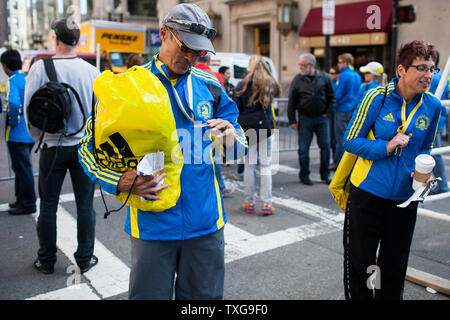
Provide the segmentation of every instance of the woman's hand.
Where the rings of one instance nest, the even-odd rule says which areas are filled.
[[[427,179],[427,181],[423,183],[422,184],[423,187],[426,187],[429,183],[435,179],[433,175],[431,174],[429,179]],[[414,172],[412,172],[410,176],[412,177],[410,178],[414,178]]]
[[[387,147],[387,152],[390,154],[395,151],[395,149],[399,148],[403,148],[408,145],[409,141],[412,136],[412,134],[411,133],[407,135],[402,133],[398,133],[388,142]]]

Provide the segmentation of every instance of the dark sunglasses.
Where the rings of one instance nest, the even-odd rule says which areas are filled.
[[[191,49],[188,47],[177,38],[170,29],[168,29],[172,36],[174,37],[177,44],[181,51],[185,53],[190,53],[196,56],[204,56],[208,53],[205,51],[199,51]]]
[[[427,65],[423,64],[419,65],[408,65],[408,67],[412,67],[416,68],[418,72],[424,73],[430,71],[432,73],[437,73],[441,70],[439,69],[441,68],[433,66],[429,67]]]
[[[205,33],[205,34],[207,38],[212,40],[216,35],[217,34],[216,30],[207,28],[207,27],[201,24],[196,23],[182,20],[170,19],[171,20],[167,20],[167,22],[170,22],[185,26],[190,31],[197,34],[201,35]]]

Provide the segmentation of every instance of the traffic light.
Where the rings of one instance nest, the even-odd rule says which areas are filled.
[[[396,19],[397,17],[397,23],[410,23],[415,21],[416,17],[416,7],[413,5],[409,5],[405,6],[401,6],[397,8],[397,14]]]

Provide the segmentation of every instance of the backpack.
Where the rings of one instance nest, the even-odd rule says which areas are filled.
[[[85,113],[79,96],[75,89],[66,83],[58,82],[56,72],[52,57],[44,57],[43,59],[46,73],[50,81],[45,84],[38,89],[31,98],[27,109],[28,119],[31,124],[42,131],[42,132],[36,152],[38,151],[42,142],[45,132],[52,133],[62,132],[62,136],[66,137],[75,135],[83,129],[86,121]],[[82,125],[77,131],[70,133],[67,132],[67,125],[72,112],[72,101],[68,90],[73,92],[83,115],[83,120]]]

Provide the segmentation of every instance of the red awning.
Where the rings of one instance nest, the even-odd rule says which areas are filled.
[[[362,33],[373,32],[390,31],[392,24],[392,11],[393,5],[392,0],[375,0],[371,1],[349,3],[335,6],[335,34],[341,34]],[[299,36],[322,36],[322,7],[311,8],[307,16],[300,29]],[[380,8],[380,29],[369,29],[367,22],[370,17],[374,14],[372,10],[367,13],[368,6],[375,5]]]

